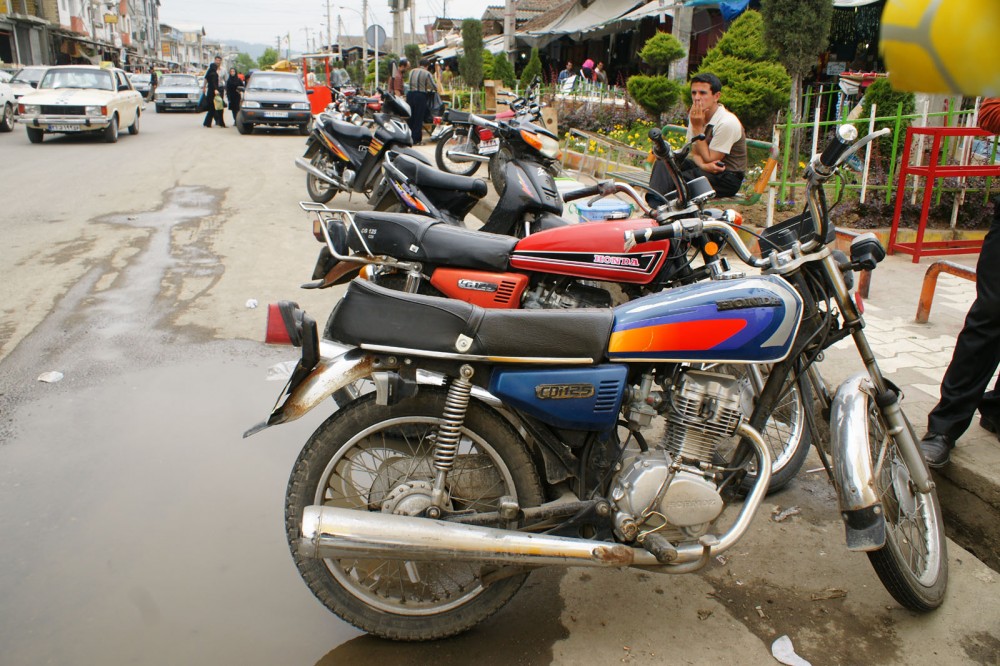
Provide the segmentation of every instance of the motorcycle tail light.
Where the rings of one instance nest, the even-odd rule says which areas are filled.
[[[494,137],[492,130],[488,128],[479,128],[478,133],[481,141],[491,141]]]
[[[381,109],[381,103],[379,102],[371,102],[373,103],[368,103],[367,106],[370,110],[375,111],[380,111]]]
[[[436,125],[440,125],[442,122],[442,118],[438,116],[434,116],[436,117],[433,117],[433,124]]]

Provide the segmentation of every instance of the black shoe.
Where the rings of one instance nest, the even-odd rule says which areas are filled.
[[[998,437],[1000,440],[1000,420],[990,416],[985,415],[981,415],[979,423],[982,428]]]
[[[938,433],[928,432],[920,442],[919,447],[928,466],[932,468],[941,468],[948,464],[950,458],[950,454],[955,445],[954,441],[945,435]]]

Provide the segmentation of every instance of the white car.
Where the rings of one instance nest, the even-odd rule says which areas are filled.
[[[130,134],[138,134],[143,101],[140,93],[133,88],[125,72],[119,69],[69,65],[49,68],[39,82],[36,90],[23,96],[19,101],[19,121],[26,126],[27,136],[32,143],[40,143],[45,133],[100,132],[106,142],[112,143],[118,140],[120,127],[127,127]]]
[[[14,114],[16,107],[16,103],[13,92],[9,84],[5,83],[0,83],[0,132],[10,132],[13,128],[15,123]]]

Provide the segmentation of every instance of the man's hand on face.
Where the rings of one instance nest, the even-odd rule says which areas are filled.
[[[689,114],[689,120],[692,131],[696,134],[702,133],[708,120],[707,111],[704,105],[703,100],[695,96],[692,100],[692,105]]]

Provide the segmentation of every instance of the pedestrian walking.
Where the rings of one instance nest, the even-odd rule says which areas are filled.
[[[431,64],[429,59],[420,60],[419,66],[411,70],[409,79],[408,90],[406,94],[406,100],[412,112],[408,121],[414,145],[419,145],[422,140],[422,130],[424,122],[430,118],[430,113],[434,96],[437,91],[436,83],[433,76],[427,68]]]
[[[229,75],[225,84],[226,95],[230,111],[231,111],[234,125],[237,123],[237,114],[241,105],[241,97],[245,86],[238,73],[237,69],[234,67],[229,69]]]
[[[204,77],[203,94],[206,105],[206,114],[203,123],[204,127],[211,127],[213,119],[216,119],[216,111],[214,107],[214,98],[219,89],[219,84],[218,65],[214,62],[209,65],[209,68]]]
[[[957,440],[968,428],[978,409],[981,427],[1000,438],[1000,377],[995,380],[992,390],[986,391],[1000,364],[1000,195],[993,200],[994,212],[992,223],[983,243],[976,269],[976,298],[968,313],[963,327],[958,336],[952,358],[941,383],[940,400],[928,415],[927,432],[919,444],[928,466],[936,469],[946,465]],[[979,125],[987,131],[1000,134],[1000,98],[987,98],[981,103]]]

